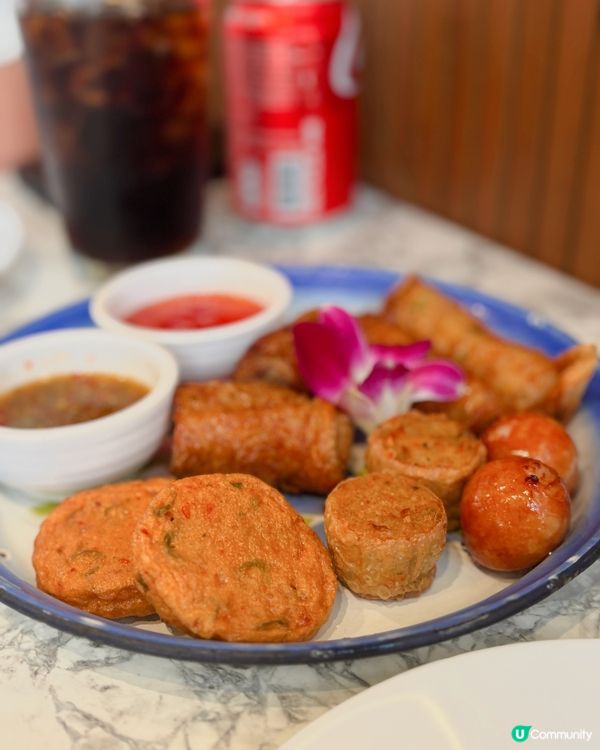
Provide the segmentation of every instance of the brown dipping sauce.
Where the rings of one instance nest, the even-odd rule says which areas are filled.
[[[85,374],[60,375],[42,379],[20,386],[0,395],[0,426],[28,429],[58,427],[90,421],[116,412],[136,402],[148,393],[148,387],[134,380],[107,374]]]

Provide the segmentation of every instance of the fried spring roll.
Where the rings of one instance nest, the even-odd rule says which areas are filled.
[[[469,373],[491,388],[508,407],[514,410],[532,409],[542,405],[556,389],[558,384],[558,374],[556,364],[546,355],[521,345],[507,341],[492,333],[476,318],[440,292],[416,278],[411,278],[388,296],[385,305],[385,316],[416,339],[430,339],[435,350],[443,356],[453,359]]]
[[[585,393],[587,387],[596,370],[598,362],[598,356],[596,346],[589,344],[575,345],[557,356],[554,361],[558,371],[558,383],[543,409],[558,419],[567,422],[577,410]]]
[[[445,402],[431,402],[431,401],[416,403],[414,408],[427,413],[437,413],[444,414],[449,418],[460,422],[477,434],[498,418],[507,412],[507,407],[493,391],[476,378],[467,375],[465,382],[465,392],[463,396],[455,401]]]
[[[284,328],[266,335],[257,340],[240,361],[234,374],[234,380],[242,382],[257,380],[261,380],[285,386],[301,392],[306,392],[306,387],[298,370],[291,328]],[[428,412],[445,413],[451,418],[461,421],[472,430],[478,432],[482,430],[507,410],[494,392],[475,378],[468,376],[466,392],[459,400],[451,402],[425,402],[415,405],[418,409]],[[368,341],[373,344],[396,345],[405,345],[414,341],[401,328],[377,314],[364,314],[359,317],[360,324]]]
[[[397,325],[386,319],[383,315],[369,313],[358,316],[358,320],[362,330],[369,344],[376,344],[390,346],[396,346],[409,344],[413,342],[414,338],[409,335]]]
[[[292,330],[291,326],[277,330],[258,339],[240,360],[233,375],[233,380],[242,382],[262,380],[288,387],[301,392],[307,392],[306,387],[298,370]],[[359,317],[359,322],[369,343],[391,345],[401,345],[410,343],[411,339],[397,326],[386,320],[382,315],[366,314]],[[315,319],[317,311],[311,311],[298,318],[303,321]]]
[[[298,370],[293,337],[291,328],[283,328],[261,337],[254,343],[238,363],[233,375],[235,381],[244,382],[257,380],[281,385],[302,392],[307,392],[306,387]]]
[[[344,478],[353,436],[350,420],[329,403],[299,394],[282,387],[262,382],[244,383],[211,381],[204,383],[190,383],[180,386],[175,395],[173,442],[171,464],[173,473],[178,477],[212,473],[244,473],[253,475],[285,491],[326,494]]]
[[[414,408],[431,413],[443,413],[452,419],[458,420],[477,433],[506,411],[504,406],[494,392],[473,376],[467,377],[465,394],[459,399],[449,402],[424,402],[416,404]],[[360,317],[360,324],[369,342],[374,344],[395,345],[404,345],[415,341],[414,337],[410,337],[403,329],[387,320],[381,315],[367,314]]]

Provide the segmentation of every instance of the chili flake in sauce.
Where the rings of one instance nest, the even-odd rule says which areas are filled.
[[[60,375],[34,381],[18,387],[0,395],[0,425],[9,427],[29,429],[65,426],[90,421],[116,412],[136,402],[148,393],[148,387],[134,380],[109,374],[86,373]]]

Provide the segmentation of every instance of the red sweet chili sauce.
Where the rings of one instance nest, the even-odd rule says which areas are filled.
[[[239,296],[224,294],[188,294],[162,300],[143,307],[133,312],[125,318],[125,322],[139,326],[151,328],[181,330],[209,328],[239,321],[256,314],[263,309],[261,305],[252,300]]]

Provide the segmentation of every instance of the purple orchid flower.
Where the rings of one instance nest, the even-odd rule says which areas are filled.
[[[327,307],[320,310],[318,321],[298,323],[292,327],[299,369],[304,381],[314,394],[334,404],[348,413],[356,424],[367,433],[384,420],[409,410],[413,403],[420,401],[450,401],[459,398],[464,391],[464,375],[454,363],[444,360],[425,360],[431,348],[429,341],[421,341],[404,346],[368,345],[357,320],[339,307]]]

